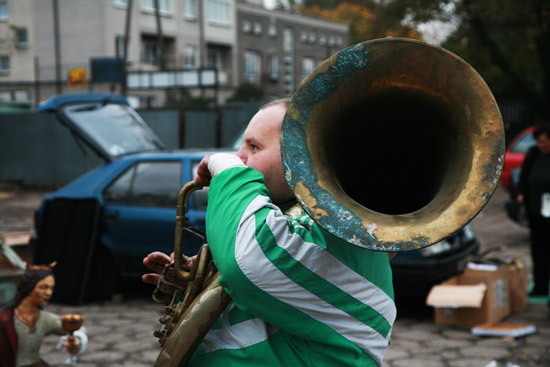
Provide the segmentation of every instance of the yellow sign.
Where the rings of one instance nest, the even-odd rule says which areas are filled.
[[[71,87],[85,87],[87,84],[87,76],[86,69],[84,68],[77,68],[73,69],[69,69],[68,74],[68,86]]]

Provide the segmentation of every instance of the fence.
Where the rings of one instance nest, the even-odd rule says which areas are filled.
[[[0,115],[0,182],[15,182],[26,186],[59,187],[80,175],[104,163],[89,149],[73,137],[67,128],[61,125],[53,113],[8,113]],[[244,128],[257,109],[259,104],[250,104],[240,107],[225,107],[220,110],[220,115],[215,111],[185,111],[184,134],[180,134],[180,118],[177,110],[142,110],[138,112],[166,145],[167,149],[177,149],[179,145],[179,137],[184,136],[183,144],[184,148],[206,148],[215,146],[217,140],[221,140],[221,146],[229,146]],[[215,125],[219,123],[219,128]]]

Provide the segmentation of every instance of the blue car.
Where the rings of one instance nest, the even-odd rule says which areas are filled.
[[[38,106],[39,111],[55,112],[60,121],[103,159],[106,163],[76,179],[55,192],[45,195],[41,206],[35,214],[35,235],[31,242],[35,263],[57,262],[55,269],[57,281],[55,296],[58,301],[69,303],[79,303],[86,299],[104,299],[112,296],[124,277],[137,277],[148,270],[141,261],[151,251],[173,252],[177,196],[182,186],[196,177],[196,169],[201,159],[213,151],[193,150],[166,151],[159,139],[123,97],[105,94],[85,93],[56,96]],[[191,194],[187,216],[189,225],[200,231],[204,230],[207,189]],[[194,255],[203,242],[199,237],[187,233],[184,242],[184,254]]]

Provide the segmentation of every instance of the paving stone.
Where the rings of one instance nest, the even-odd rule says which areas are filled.
[[[126,353],[119,351],[101,351],[93,353],[84,353],[80,356],[79,360],[86,362],[105,363],[122,362],[124,359]]]
[[[491,347],[491,348],[479,346],[474,346],[476,347],[472,347],[461,349],[460,352],[463,356],[468,357],[477,357],[494,359],[498,358],[507,357],[510,355],[510,351],[503,348],[499,348]]]
[[[410,358],[412,359],[406,359],[396,360],[392,362],[392,367],[440,367],[444,366],[441,361],[437,361],[422,359]]]
[[[398,359],[403,359],[409,357],[409,354],[406,350],[402,349],[394,348],[390,347],[387,351],[385,356],[384,361],[390,361]]]
[[[491,358],[483,358],[479,357],[481,358],[460,358],[452,360],[447,361],[447,366],[452,367],[484,367],[488,365],[493,359]]]

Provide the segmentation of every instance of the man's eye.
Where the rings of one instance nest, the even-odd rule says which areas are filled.
[[[251,146],[252,150],[256,150],[260,148],[259,147],[255,145],[252,144]]]

